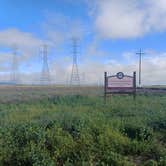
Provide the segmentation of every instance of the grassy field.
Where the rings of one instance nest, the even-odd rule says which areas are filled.
[[[114,96],[108,99],[106,104],[104,104],[102,94],[102,88],[96,87],[83,87],[79,89],[59,87],[43,87],[20,86],[16,87],[0,87],[0,166],[29,166],[33,165],[36,166],[73,165],[80,166],[82,165],[87,166],[91,165],[98,166],[102,165],[123,166],[141,165],[148,166],[166,166],[166,95],[138,95],[136,101],[132,101],[132,96]]]

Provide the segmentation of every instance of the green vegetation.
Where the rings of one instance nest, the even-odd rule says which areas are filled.
[[[136,102],[133,101],[131,96],[115,96],[108,101],[106,105],[103,102],[103,98],[99,96],[76,95],[70,96],[61,96],[49,96],[36,100],[32,100],[8,102],[4,102],[0,104],[0,165],[5,166],[17,166],[21,165],[26,166],[43,166],[66,165],[96,165],[130,166],[134,165],[155,166],[166,166],[166,96],[162,95],[154,96],[138,96]]]

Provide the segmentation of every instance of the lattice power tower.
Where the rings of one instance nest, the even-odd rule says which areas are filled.
[[[18,66],[17,51],[18,49],[14,44],[13,49],[13,56],[12,60],[11,73],[11,79],[10,77],[11,80],[12,85],[13,84],[17,84],[18,82]]]
[[[78,44],[78,39],[73,37],[72,39],[72,43],[73,51],[72,49],[73,57],[73,61],[72,70],[70,84],[72,86],[80,86],[80,78],[78,70],[77,58],[78,50],[77,52]]]
[[[41,83],[41,84],[45,85],[49,84],[51,80],[50,81],[50,76],[48,62],[48,54],[47,56],[48,52],[48,48],[46,44],[45,43],[42,47],[41,52],[40,52],[42,56],[43,60],[43,64],[41,76],[41,81],[40,79]]]

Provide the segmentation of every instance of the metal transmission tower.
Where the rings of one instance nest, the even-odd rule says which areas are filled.
[[[18,83],[18,58],[17,60],[18,56],[17,58],[17,52],[18,48],[14,45],[12,49],[13,49],[13,56],[12,60],[11,73],[11,83],[16,84]]]
[[[41,52],[40,52],[42,56],[43,60],[43,64],[41,76],[41,83],[45,85],[49,84],[50,82],[50,76],[48,63],[48,59],[47,54],[48,54],[47,50],[48,48],[46,44],[45,43],[42,47]]]
[[[73,51],[72,49],[73,57],[73,61],[72,70],[70,84],[72,86],[80,86],[80,78],[78,70],[77,58],[78,50],[77,51],[78,45],[78,39],[73,37],[72,39],[72,43]]]
[[[142,70],[142,55],[146,54],[143,52],[142,52],[141,48],[140,51],[135,54],[139,55],[139,87],[141,87],[141,82],[142,84],[141,80]]]

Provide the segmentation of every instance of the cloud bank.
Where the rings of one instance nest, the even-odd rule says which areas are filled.
[[[161,32],[166,30],[166,20],[164,19],[166,16],[166,1],[164,0],[110,0],[93,0],[94,4],[92,5],[96,7],[92,10],[92,15],[94,18],[94,23],[96,31],[104,38],[109,39],[124,39],[141,37],[152,32]]]

